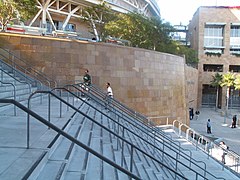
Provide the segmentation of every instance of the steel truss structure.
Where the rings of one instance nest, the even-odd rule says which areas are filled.
[[[48,20],[52,25],[54,30],[57,30],[53,20],[52,15],[55,14],[60,15],[64,17],[62,28],[63,31],[69,22],[71,18],[75,18],[86,19],[90,18],[96,22],[102,22],[102,17],[95,14],[91,14],[86,11],[86,8],[104,2],[99,0],[37,0],[39,10],[35,16],[30,23],[29,26],[32,26],[37,20],[41,19],[41,27],[45,28]],[[160,11],[158,6],[155,0],[104,0],[114,11],[125,13],[130,12],[138,12],[143,14],[147,16],[160,16]]]

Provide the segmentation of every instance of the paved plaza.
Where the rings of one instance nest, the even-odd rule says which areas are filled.
[[[203,108],[199,110],[201,112],[197,120],[196,118],[196,114],[193,119],[193,120],[190,121],[190,127],[197,131],[199,133],[213,139],[221,139],[225,142],[228,147],[229,145],[229,150],[231,150],[235,152],[240,155],[240,125],[238,125],[240,120],[240,109],[228,110],[228,114],[225,118],[223,112],[222,114],[222,110],[217,110],[217,111],[213,108]],[[236,128],[231,128],[232,119],[233,115],[237,115],[237,119],[238,119]],[[212,130],[212,134],[207,134],[207,120],[209,119],[211,120]]]

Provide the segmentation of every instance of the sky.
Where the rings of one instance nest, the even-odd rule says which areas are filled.
[[[158,3],[160,8],[161,18],[162,20],[163,18],[165,22],[169,22],[173,25],[180,25],[180,23],[183,25],[188,25],[190,19],[191,21],[192,17],[200,5],[201,6],[240,6],[240,0],[156,0]]]

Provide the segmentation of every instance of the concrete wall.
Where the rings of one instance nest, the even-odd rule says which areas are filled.
[[[198,106],[197,102],[198,103],[197,99],[198,97],[198,70],[194,68],[190,67],[186,65],[185,66],[185,70],[186,88],[186,92],[187,108],[189,111],[189,108],[194,108],[194,114],[196,110],[199,110]],[[188,125],[189,125],[189,122],[185,123]]]
[[[60,82],[67,81],[81,80],[85,69],[89,69],[91,76],[92,74],[93,83],[105,89],[106,82],[109,81],[113,89],[114,97],[140,112],[148,116],[154,117],[158,116],[165,117],[171,117],[176,118],[188,124],[188,108],[186,104],[190,101],[189,97],[193,98],[192,94],[186,97],[186,93],[191,91],[191,88],[186,90],[185,86],[191,85],[195,80],[189,80],[185,75],[187,70],[192,78],[193,71],[185,67],[185,62],[184,58],[178,56],[152,51],[141,49],[102,43],[92,43],[81,41],[33,36],[17,35],[0,33],[0,47],[8,49],[21,58],[27,61],[36,68],[40,70],[44,73]]]

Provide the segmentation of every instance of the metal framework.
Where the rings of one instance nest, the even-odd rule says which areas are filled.
[[[47,23],[47,18],[52,25],[55,32],[57,29],[53,21],[52,14],[56,14],[64,16],[62,30],[66,30],[65,29],[71,18],[78,18],[83,19],[90,18],[96,22],[102,22],[102,17],[95,14],[90,14],[86,11],[86,7],[98,4],[102,1],[96,0],[37,0],[39,10],[28,26],[32,26],[35,21],[40,18],[41,20],[41,26],[45,28]],[[105,0],[115,12],[116,11],[125,13],[130,12],[138,12],[143,14],[147,16],[160,16],[160,11],[158,6],[155,0]]]

